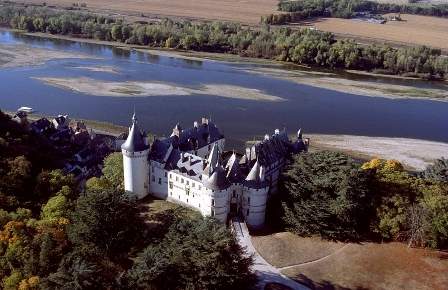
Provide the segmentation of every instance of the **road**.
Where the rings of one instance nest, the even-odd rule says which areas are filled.
[[[240,245],[245,248],[248,255],[253,255],[254,259],[254,264],[252,268],[257,276],[258,280],[256,287],[258,289],[264,289],[267,283],[277,283],[285,285],[292,289],[301,290],[308,290],[310,289],[302,285],[280,273],[278,269],[267,262],[256,250],[251,241],[251,238],[247,227],[245,223],[241,222],[235,219],[231,222],[233,227]]]

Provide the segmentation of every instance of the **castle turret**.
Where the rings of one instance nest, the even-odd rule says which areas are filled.
[[[269,186],[265,180],[265,168],[260,163],[258,159],[257,159],[246,178],[243,184],[245,189],[243,196],[243,210],[242,212],[248,225],[253,228],[263,226],[265,219],[265,211],[266,207],[267,195],[269,190]]]
[[[137,119],[134,112],[132,120],[132,125],[129,130],[129,134],[126,140],[121,147],[123,158],[124,182],[126,192],[130,192],[139,199],[142,198],[148,194],[149,184],[149,165],[148,161],[149,147],[145,141],[145,136],[139,128],[137,124]]]

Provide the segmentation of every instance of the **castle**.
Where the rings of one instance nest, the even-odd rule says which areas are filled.
[[[123,157],[125,190],[133,193],[138,199],[150,194],[158,198],[182,204],[195,209],[205,216],[210,216],[224,222],[231,216],[240,215],[250,227],[258,227],[264,225],[267,196],[276,192],[279,175],[288,158],[292,154],[297,154],[308,149],[308,139],[303,139],[299,129],[296,141],[290,141],[285,129],[281,131],[276,129],[273,135],[266,135],[263,141],[258,142],[247,148],[244,154],[224,152],[225,139],[216,125],[206,118],[202,118],[202,123],[195,122],[192,128],[182,129],[179,124],[175,126],[170,137],[162,139],[157,139],[150,145],[145,133],[140,130],[135,113],[134,115],[127,139],[121,146]]]

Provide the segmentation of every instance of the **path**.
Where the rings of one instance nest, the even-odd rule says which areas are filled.
[[[232,220],[232,225],[234,229],[240,245],[245,248],[249,255],[253,255],[254,259],[254,264],[252,268],[257,276],[259,281],[256,285],[257,289],[263,289],[267,283],[273,282],[285,285],[293,289],[302,290],[308,290],[309,288],[295,281],[280,273],[279,269],[278,269],[267,262],[256,250],[251,241],[248,229],[245,223],[241,222],[236,219]]]
[[[296,267],[310,264],[314,263],[319,262],[328,258],[341,251],[347,246],[350,244],[345,244],[345,245],[331,253],[323,257],[316,259],[308,261],[301,263],[290,265],[282,267],[279,267],[278,270],[280,270],[280,271]]]

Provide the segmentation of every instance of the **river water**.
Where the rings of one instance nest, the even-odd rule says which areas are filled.
[[[48,39],[0,31],[0,44],[22,44],[40,48],[87,54],[96,59],[64,59],[52,60],[40,65],[9,68],[0,68],[0,108],[4,110],[14,110],[21,106],[29,106],[43,114],[65,113],[78,118],[101,120],[123,125],[129,124],[134,106],[142,127],[157,135],[169,135],[173,126],[178,122],[185,127],[190,126],[203,116],[210,116],[227,137],[228,145],[234,147],[241,146],[244,140],[251,140],[275,129],[285,127],[292,133],[302,126],[304,132],[414,138],[448,142],[448,102],[408,99],[392,99],[349,94],[305,85],[264,75],[250,73],[251,69],[258,68],[260,64],[222,62],[203,60],[195,60],[130,51],[103,45]],[[268,94],[287,99],[282,102],[275,102],[235,99],[201,94],[184,96],[112,97],[90,95],[48,85],[34,78],[37,77],[77,78],[84,77],[106,81],[129,81],[158,82],[190,87],[212,84],[224,84],[260,90]],[[112,66],[118,69],[120,73],[112,73],[75,69],[81,67]],[[418,86],[430,86],[438,84],[418,82]],[[370,76],[370,81],[379,81]]]

